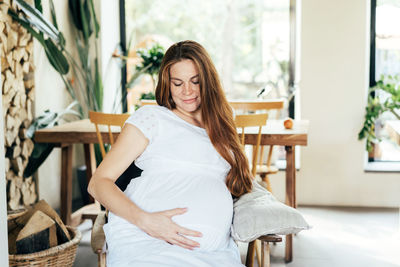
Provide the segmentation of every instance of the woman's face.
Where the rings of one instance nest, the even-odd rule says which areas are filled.
[[[199,78],[199,73],[193,61],[188,59],[184,59],[172,65],[170,69],[170,82],[171,94],[172,98],[175,103],[177,109],[183,111],[190,113],[196,112],[198,110],[201,103],[200,91]]]

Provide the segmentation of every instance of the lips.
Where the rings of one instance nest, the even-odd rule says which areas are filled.
[[[185,100],[181,100],[185,103],[188,104],[194,103],[196,101],[197,97],[194,98]]]

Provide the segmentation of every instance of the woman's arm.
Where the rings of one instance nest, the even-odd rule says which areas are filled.
[[[115,184],[117,179],[140,154],[144,151],[148,144],[148,140],[138,128],[130,124],[126,124],[123,128],[115,143],[112,145],[112,149],[108,152],[103,160],[96,170],[92,177],[88,186],[88,192],[105,207],[110,210],[115,214],[127,220],[132,223],[136,224],[138,218],[142,212]]]
[[[178,225],[172,221],[171,217],[185,213],[187,209],[178,208],[166,211],[151,213],[146,212],[141,209],[126,196],[114,183],[117,179],[139,155],[143,153],[149,142],[142,132],[136,126],[127,123],[123,128],[118,138],[93,175],[88,186],[88,192],[105,207],[117,215],[134,224],[151,236],[164,240],[172,244],[175,244],[190,249],[199,246],[198,243],[181,235],[195,236],[200,237],[201,233],[187,229]]]

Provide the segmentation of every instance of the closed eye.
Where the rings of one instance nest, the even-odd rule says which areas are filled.
[[[176,86],[180,86],[184,83],[172,83]]]

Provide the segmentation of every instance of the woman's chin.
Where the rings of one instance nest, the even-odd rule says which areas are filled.
[[[179,107],[185,111],[185,112],[192,113],[198,110],[200,106],[198,103],[189,103],[191,104],[182,103],[181,107]]]

